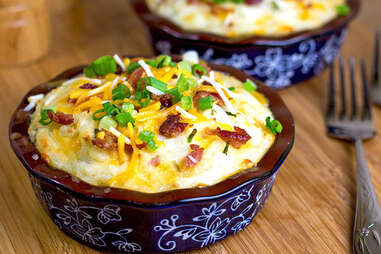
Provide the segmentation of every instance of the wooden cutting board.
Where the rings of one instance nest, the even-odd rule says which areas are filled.
[[[355,176],[353,147],[349,144],[330,139],[325,134],[323,116],[325,104],[327,72],[318,77],[299,85],[279,92],[294,115],[296,126],[296,138],[294,148],[278,174],[272,193],[265,207],[249,227],[238,234],[194,253],[350,253],[355,201]],[[104,54],[149,54],[151,51],[140,23],[126,1],[118,0],[79,0],[66,12],[58,14],[52,18],[53,32],[52,49],[48,56],[38,62],[22,67],[0,69],[0,114],[2,121],[0,131],[0,253],[99,253],[73,240],[58,230],[41,208],[34,195],[25,170],[11,150],[8,139],[8,122],[12,112],[22,97],[31,87],[49,79],[71,66],[89,62]],[[379,13],[381,6],[380,0],[365,0],[362,15],[351,25],[342,55],[364,57],[370,65],[373,29],[381,27],[381,19]],[[381,135],[365,144],[366,155],[377,192],[381,195]],[[381,129],[381,108],[374,108],[377,128]]]

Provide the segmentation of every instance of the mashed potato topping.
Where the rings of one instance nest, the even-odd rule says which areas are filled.
[[[46,162],[53,167],[67,172],[93,185],[116,187],[151,193],[183,188],[199,187],[212,185],[232,175],[256,165],[272,145],[276,135],[282,131],[282,125],[273,118],[266,98],[256,91],[256,84],[249,80],[243,83],[231,76],[212,70],[204,62],[198,62],[198,56],[193,52],[187,52],[181,62],[173,62],[170,56],[163,55],[153,59],[136,58],[132,59],[107,56],[100,58],[84,69],[84,73],[67,81],[47,94],[30,97],[30,102],[36,104],[36,110],[32,116],[29,132],[30,137]]]
[[[297,32],[319,28],[339,15],[347,15],[349,10],[345,0],[267,0],[245,1],[235,1],[195,0],[191,1],[187,0],[146,0],[149,7],[152,12],[167,19],[186,30],[200,32],[205,32],[228,37],[241,37],[253,35],[266,36],[279,36],[291,34]]]

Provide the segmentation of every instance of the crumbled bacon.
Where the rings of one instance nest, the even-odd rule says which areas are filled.
[[[220,96],[216,93],[212,93],[205,91],[199,91],[194,95],[193,99],[193,103],[198,107],[199,107],[199,101],[202,97],[203,98],[210,96],[213,98],[213,101],[217,101],[217,104],[220,106],[224,106],[224,103]]]
[[[195,144],[191,144],[190,147],[192,151],[184,158],[184,163],[185,167],[189,168],[193,167],[198,164],[202,157],[204,149],[199,146]]]
[[[93,84],[89,83],[86,83],[82,85],[78,88],[83,89],[93,89],[97,88],[97,86]]]
[[[160,97],[160,100],[162,107],[167,108],[171,107],[173,104],[173,95],[169,94],[165,94]]]
[[[133,152],[133,148],[131,144],[125,144],[125,152],[127,153],[131,153]],[[136,144],[136,147],[140,150],[146,147],[146,143],[141,143],[143,144]]]
[[[150,164],[155,167],[159,166],[160,164],[160,156],[159,155],[155,156],[155,157],[151,159]]]
[[[77,100],[78,99],[71,99],[70,96],[67,100],[67,103],[71,104],[75,104]]]
[[[59,124],[64,125],[69,125],[73,123],[74,122],[74,118],[73,115],[69,114],[66,114],[62,112],[58,111],[57,110],[55,114],[53,111],[48,111],[48,115],[51,120]]]
[[[93,139],[92,142],[95,145],[100,148],[104,150],[110,150],[117,149],[118,145],[118,138],[114,135],[111,133],[107,131],[105,131],[105,135],[103,139],[99,138]]]
[[[145,72],[143,68],[139,68],[133,71],[130,75],[127,80],[129,84],[131,84],[136,91],[137,85],[139,80],[145,76]],[[141,89],[145,87],[145,83],[144,85],[142,81],[142,85]]]
[[[115,73],[119,75],[123,73],[123,71],[119,64],[117,66],[117,71]]]
[[[247,143],[247,141],[251,139],[251,136],[243,129],[235,126],[234,128],[235,132],[228,131],[226,130],[222,130],[218,127],[215,134],[225,141],[229,143],[235,148],[239,149],[241,146]]]
[[[178,122],[181,120],[181,114],[176,114],[178,115],[168,115],[167,120],[162,123],[159,130],[161,134],[167,137],[175,137],[181,134],[185,129],[188,124],[189,123],[182,123]]]
[[[207,74],[208,76],[211,70],[211,68],[205,63],[200,63],[200,65],[206,69]]]
[[[249,5],[253,5],[261,3],[263,0],[245,0],[245,3]]]

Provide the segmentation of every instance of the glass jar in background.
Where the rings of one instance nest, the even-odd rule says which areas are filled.
[[[30,63],[39,59],[48,52],[50,45],[50,36],[51,30],[50,15],[47,0],[0,0],[0,66],[3,67],[12,66]]]

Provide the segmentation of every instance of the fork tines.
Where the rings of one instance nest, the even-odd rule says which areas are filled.
[[[346,120],[344,119],[353,120],[359,119],[368,120],[372,120],[371,105],[371,100],[369,95],[365,62],[361,60],[361,66],[360,73],[361,71],[362,89],[362,109],[359,113],[359,103],[356,98],[358,98],[356,88],[356,68],[355,59],[351,58],[349,62],[349,66],[350,88],[351,93],[350,102],[351,108],[350,113],[347,107],[346,89],[345,62],[341,57],[339,64],[340,91],[341,111],[339,115],[336,108],[335,89],[336,89],[335,80],[336,73],[335,72],[335,65],[331,64],[330,68],[330,72],[328,98],[327,118],[331,120],[337,119]]]

